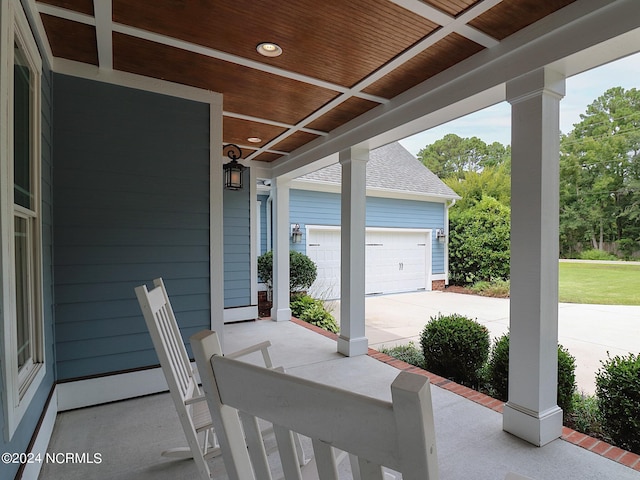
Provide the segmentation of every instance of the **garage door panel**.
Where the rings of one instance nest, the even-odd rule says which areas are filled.
[[[366,279],[365,294],[404,292],[427,289],[428,273],[431,269],[428,245],[428,231],[380,230],[368,229],[366,239],[366,264],[365,273]],[[318,278],[310,290],[311,294],[319,298],[340,298],[340,230],[310,229],[307,253],[318,267]]]

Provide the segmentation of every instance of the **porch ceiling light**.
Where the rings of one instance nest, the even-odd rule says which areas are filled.
[[[231,190],[241,190],[243,187],[243,172],[245,167],[236,160],[243,158],[242,157],[242,151],[236,144],[229,144],[222,147],[231,161],[223,165],[224,173],[224,188]]]
[[[262,141],[262,139],[258,137],[251,137],[247,138],[247,141],[251,143],[261,143]]]
[[[256,49],[258,52],[260,54],[267,57],[275,57],[280,56],[283,52],[282,48],[274,43],[268,42],[264,42],[257,45]]]

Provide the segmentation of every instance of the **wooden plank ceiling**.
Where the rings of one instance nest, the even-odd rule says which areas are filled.
[[[274,0],[219,0],[215,2],[186,0],[38,0],[37,5],[54,56],[98,66],[170,81],[218,92],[224,95],[223,142],[241,145],[245,159],[271,162],[320,137],[486,48],[494,48],[504,39],[575,0],[300,0],[285,2]],[[255,49],[261,42],[272,42],[283,48],[280,57],[264,57]]]

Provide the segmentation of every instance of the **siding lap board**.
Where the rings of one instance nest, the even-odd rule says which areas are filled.
[[[210,325],[209,274],[209,106],[205,104],[67,76],[55,73],[53,80],[55,166],[53,187],[55,224],[54,237],[56,316],[56,339],[58,378],[62,380],[157,364],[157,359],[135,297],[134,287],[159,276],[164,277],[184,338]]]

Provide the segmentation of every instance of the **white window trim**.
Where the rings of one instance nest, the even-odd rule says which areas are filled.
[[[43,341],[42,276],[41,197],[41,89],[42,61],[28,22],[19,0],[11,0],[0,4],[0,126],[0,171],[0,262],[1,274],[0,297],[1,325],[4,343],[2,353],[4,387],[2,392],[5,417],[4,435],[7,441],[11,439],[44,378],[46,372]],[[16,303],[15,299],[13,230],[15,210],[13,196],[13,83],[14,41],[19,43],[27,60],[34,72],[34,100],[31,106],[33,117],[33,145],[32,154],[36,160],[33,165],[34,192],[33,207],[37,219],[34,231],[36,247],[33,258],[35,266],[35,315],[40,324],[34,333],[37,362],[23,391],[20,390],[17,359]]]

